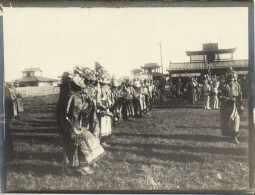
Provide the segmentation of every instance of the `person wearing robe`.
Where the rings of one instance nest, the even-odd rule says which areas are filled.
[[[209,84],[208,85],[208,81],[206,77],[204,80],[203,88],[202,89],[204,97],[204,109],[211,109],[210,106],[210,96],[211,88]]]
[[[60,87],[59,101],[58,102],[56,113],[59,132],[62,141],[63,149],[64,164],[66,169],[68,173],[75,173],[81,175],[85,175],[94,173],[94,171],[89,167],[94,165],[95,161],[99,159],[106,154],[105,153],[104,150],[100,144],[99,140],[90,132],[88,126],[83,121],[83,112],[87,113],[89,108],[89,103],[87,100],[86,96],[79,86],[74,87],[75,83],[71,84],[71,80],[68,74],[63,74],[62,79],[62,83]]]
[[[127,115],[128,119],[130,119],[134,118],[134,110],[133,99],[134,89],[132,85],[132,83],[130,80],[126,88],[126,101]]]
[[[190,78],[188,83],[187,84],[187,91],[188,99],[190,104],[195,105],[196,97],[196,85],[193,78]]]
[[[100,125],[100,139],[102,146],[107,147],[109,146],[108,142],[111,134],[112,132],[112,119],[113,115],[110,111],[110,107],[113,105],[110,99],[110,93],[111,93],[110,89],[107,84],[106,86],[105,84],[102,86],[98,86],[99,89],[97,103],[97,109]]]
[[[220,124],[222,135],[231,137],[234,143],[239,144],[238,137],[239,128],[240,122],[240,118],[239,114],[241,113],[243,109],[241,99],[242,101],[242,96],[241,89],[240,85],[236,82],[236,72],[232,70],[229,70],[226,77],[226,83],[225,83],[221,86],[220,93],[221,104],[220,111]]]
[[[17,112],[19,113],[24,111],[23,101],[22,100],[22,96],[20,91],[18,87],[19,85],[19,83],[15,83],[14,86],[14,88],[13,88],[16,94],[16,98],[17,106],[16,104],[17,108]]]
[[[140,99],[141,114],[146,113],[147,109],[145,95],[147,91],[147,88],[144,84],[142,80],[141,83],[140,92],[140,96],[139,101]]]
[[[180,99],[183,95],[183,84],[181,80],[182,79],[179,79],[177,85],[177,98],[179,102],[180,100]]]
[[[220,81],[214,80],[212,86],[212,90],[213,104],[213,108],[215,109],[219,109],[219,105],[218,94],[219,82]]]
[[[5,132],[4,137],[5,144],[4,142],[5,150],[5,158],[6,162],[10,162],[14,160],[14,152],[13,143],[10,126],[9,125],[14,114],[12,97],[10,91],[10,89],[6,86],[4,84],[4,103],[5,121],[4,128]]]
[[[10,84],[9,86],[10,96],[11,94],[11,99],[13,103],[13,115],[15,118],[18,114],[18,109],[17,96],[16,91],[13,84]]]
[[[134,84],[133,90],[134,88],[133,95],[133,99],[134,113],[134,117],[137,118],[142,116],[141,108],[140,99],[140,83],[137,81],[135,81]]]

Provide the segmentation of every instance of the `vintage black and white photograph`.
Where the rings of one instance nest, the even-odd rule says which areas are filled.
[[[249,87],[249,40],[248,7],[242,7],[16,7],[10,4],[2,7],[4,55],[4,87],[6,188],[6,192],[65,191],[114,190],[169,190],[176,191],[249,190],[249,127],[248,105]]]

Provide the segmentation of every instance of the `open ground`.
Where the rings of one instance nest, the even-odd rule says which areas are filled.
[[[247,105],[241,119],[239,145],[232,143],[230,139],[222,136],[219,127],[219,110],[204,110],[200,104],[193,106],[181,104],[174,104],[154,105],[151,114],[147,115],[142,118],[125,122],[119,126],[114,128],[109,148],[105,148],[107,155],[98,162],[99,167],[95,169],[95,174],[81,177],[67,175],[63,170],[62,156],[55,116],[55,111],[58,94],[38,97],[30,97],[24,98],[25,112],[21,113],[18,119],[13,119],[11,125],[16,159],[7,165],[7,191],[18,192],[26,191],[77,190],[81,191],[92,190],[191,190],[248,190],[248,116]]]

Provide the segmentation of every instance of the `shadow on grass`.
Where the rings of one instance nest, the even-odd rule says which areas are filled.
[[[166,135],[162,134],[146,134],[132,133],[120,132],[116,132],[118,133],[113,133],[114,136],[130,136],[148,138],[155,138],[170,139],[174,139],[189,140],[203,142],[230,142],[229,138],[227,137],[211,135],[198,135],[180,134],[170,134]],[[238,138],[239,142],[248,142],[248,137],[245,137],[243,136]]]
[[[50,164],[41,165],[28,163],[21,163],[19,162],[18,164],[12,163],[7,166],[7,168],[8,172],[12,172],[16,173],[25,174],[25,175],[29,174],[37,176],[53,175],[58,176],[63,174],[62,167],[63,166],[58,166]]]
[[[179,125],[181,126],[174,126],[177,128],[192,129],[219,129],[219,127],[215,126],[211,127],[213,126],[208,126],[200,127],[202,126],[197,127],[191,126],[185,126]]]
[[[140,157],[145,157],[149,159],[154,158],[155,158],[158,160],[171,161],[187,163],[190,162],[195,162],[204,163],[204,158],[196,155],[184,154],[185,153],[180,154],[171,152],[166,153],[156,152],[153,151],[152,148],[143,148],[143,150],[136,150],[125,148],[126,149],[120,148],[115,148],[111,147],[113,148],[107,148],[107,150],[112,151],[116,151],[127,152]],[[146,161],[145,160],[145,164],[147,161],[147,164],[150,160]]]
[[[245,130],[249,130],[249,126],[247,125],[243,125],[241,124],[239,129]]]
[[[35,135],[37,134],[33,135],[28,133],[29,134],[19,135],[13,135],[13,140],[21,140],[27,143],[30,143],[31,145],[35,143],[37,144],[40,143],[40,144],[42,143],[48,145],[46,144],[51,144],[57,146],[59,146],[59,138],[58,134],[55,134],[54,137],[52,133],[52,135]]]
[[[26,160],[38,160],[42,161],[51,162],[55,161],[59,163],[62,163],[63,161],[63,156],[62,152],[58,151],[60,152],[53,153],[47,152],[20,152],[16,153],[16,155],[15,159]]]
[[[47,113],[51,114],[55,112],[55,110],[53,109],[43,109],[37,108],[35,109],[25,109],[25,112],[30,113],[36,113],[34,114],[43,113]]]
[[[246,155],[247,153],[247,149],[243,148],[225,148],[211,147],[196,147],[185,145],[178,145],[180,146],[175,145],[171,145],[153,144],[135,144],[115,143],[111,143],[111,146],[121,146],[127,148],[132,147],[136,147],[144,150],[145,151],[149,151],[153,149],[169,151],[179,152],[183,150],[190,152],[199,154],[200,153],[219,154],[226,155],[232,155],[240,157],[238,158],[240,161],[240,158],[245,160]]]
[[[57,127],[53,127],[55,128],[39,128],[27,129],[23,130],[25,129],[21,129],[13,128],[12,131],[14,133],[26,133],[24,134],[29,133],[45,133],[54,134],[58,134],[58,130]]]
[[[188,105],[176,104],[178,105],[174,104],[170,104],[166,105],[167,104],[163,105],[155,105],[154,104],[153,109],[166,109],[175,108],[190,109],[203,109],[203,106],[201,105]]]

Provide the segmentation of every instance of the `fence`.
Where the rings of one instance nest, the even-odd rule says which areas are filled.
[[[40,96],[44,95],[55,94],[59,93],[59,87],[55,86],[37,86],[33,87],[21,87],[17,89],[21,92],[22,97],[33,96]]]
[[[247,67],[248,69],[248,60],[234,60],[232,61],[224,61],[209,63],[199,62],[201,63],[174,63],[170,64],[168,71],[169,70],[188,70],[207,69],[210,67],[211,69],[233,67]]]

